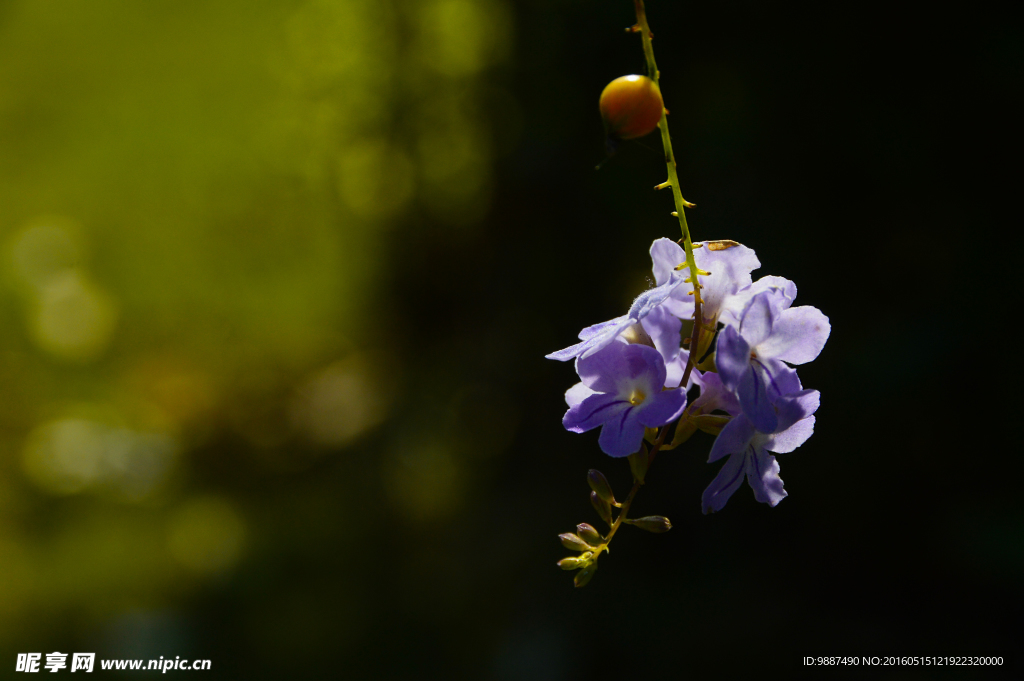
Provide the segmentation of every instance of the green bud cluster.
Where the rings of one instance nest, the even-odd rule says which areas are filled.
[[[576,532],[559,534],[559,539],[564,547],[580,554],[561,559],[556,565],[563,570],[579,570],[574,579],[575,587],[582,587],[589,582],[597,568],[597,561],[602,552],[609,552],[608,544],[621,524],[631,524],[649,532],[660,533],[667,532],[671,527],[670,521],[662,516],[649,516],[631,520],[626,515],[635,492],[643,481],[650,459],[646,445],[640,451],[630,457],[630,464],[634,479],[634,488],[624,503],[618,502],[606,477],[599,471],[592,469],[587,473],[587,481],[591,489],[590,500],[598,514],[610,527],[609,533],[603,536],[594,526],[584,522],[576,525]],[[613,519],[612,507],[621,509],[617,518]]]

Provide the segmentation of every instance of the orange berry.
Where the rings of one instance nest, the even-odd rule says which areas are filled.
[[[605,87],[600,97],[599,108],[609,136],[621,139],[631,139],[641,137],[650,133],[657,127],[663,114],[664,104],[658,85],[648,77],[637,75],[627,75],[614,80]]]

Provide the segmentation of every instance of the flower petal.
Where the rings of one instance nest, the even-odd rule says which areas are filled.
[[[563,426],[572,432],[581,433],[600,426],[610,420],[614,420],[624,411],[631,407],[630,403],[620,400],[615,394],[595,393],[568,409],[563,418]]]
[[[614,340],[633,323],[626,315],[585,328],[578,335],[583,341],[545,356],[546,358],[561,361],[567,361],[575,358],[589,356],[602,349]]]
[[[597,392],[615,394],[620,399],[630,400],[634,390],[640,390],[646,396],[654,395],[661,391],[666,379],[666,370],[663,359],[656,349],[646,345],[625,343],[616,341],[595,354],[577,359],[576,368],[583,384]]]
[[[623,342],[613,342],[593,353],[584,355],[576,360],[576,370],[582,381],[586,386],[596,391],[604,393],[618,393],[621,378],[632,373],[634,369],[630,365],[624,353],[626,348],[630,346]]]
[[[581,382],[576,384],[566,391],[565,396],[566,403],[569,407],[573,407],[577,405],[589,396],[596,394],[595,391],[589,388]]]
[[[721,468],[717,476],[705,490],[702,496],[702,506],[704,514],[722,510],[729,499],[742,483],[747,454],[740,452],[732,455]]]
[[[788,453],[793,451],[804,443],[813,433],[816,418],[812,415],[795,423],[786,430],[768,437],[764,445],[765,449],[778,453]]]
[[[724,427],[713,445],[709,456],[708,463],[712,463],[725,456],[745,451],[755,435],[754,425],[744,416],[740,415],[734,418]]]
[[[742,313],[753,297],[763,292],[777,292],[781,297],[780,309],[788,309],[796,298],[797,290],[793,282],[782,277],[774,276],[764,276],[757,281],[731,295],[723,302],[720,316],[720,320],[726,324],[738,326]]]
[[[809,306],[801,306],[784,310],[775,322],[770,337],[759,344],[757,349],[759,356],[774,358],[796,364],[803,364],[816,358],[821,351],[830,334],[830,320],[816,308]]]
[[[700,396],[693,402],[691,413],[708,414],[716,410],[723,411],[733,416],[739,414],[742,410],[737,397],[723,385],[720,375],[712,371],[702,372],[693,371],[690,375],[694,377],[694,382],[700,386]]]
[[[750,359],[750,346],[735,327],[726,327],[719,334],[716,347],[715,362],[724,385],[730,390],[736,390],[744,374],[751,370]]]
[[[776,315],[775,305],[772,304],[772,295],[768,292],[763,292],[753,297],[743,312],[740,322],[739,332],[751,347],[756,347],[771,335],[772,330]]]
[[[626,403],[628,408],[604,424],[599,439],[599,447],[607,454],[614,457],[625,457],[639,450],[644,434],[644,427],[636,418],[636,408]]]
[[[666,379],[665,387],[677,387],[682,378],[683,368],[683,363],[679,361],[681,350],[681,320],[670,313],[666,307],[662,305],[654,309],[641,323],[644,329],[651,338],[656,348],[663,358],[669,374]]]
[[[770,377],[761,365],[754,365],[741,378],[736,392],[744,413],[751,421],[759,432],[770,433],[775,431],[778,425],[778,416],[772,402],[769,398],[767,388]]]
[[[685,372],[685,368],[688,358],[688,353],[682,352],[670,363],[666,363],[666,378],[664,387],[669,388],[679,387]],[[693,383],[694,375],[695,371],[691,370],[691,375],[688,380],[689,388]]]
[[[555,352],[545,355],[545,358],[560,361],[567,361],[578,357],[587,347],[587,341],[578,343]]]
[[[746,470],[748,483],[753,490],[755,498],[758,502],[767,503],[773,507],[789,494],[784,489],[783,482],[779,476],[780,467],[775,458],[760,447],[753,447],[754,453],[746,457]]]
[[[581,330],[577,337],[581,340],[588,340],[599,335],[610,327],[620,324],[627,317],[624,315],[619,317],[587,327]]]
[[[738,244],[724,248],[714,242],[705,242],[704,247],[695,251],[695,262],[700,269],[710,272],[712,274],[699,276],[699,280],[703,287],[701,293],[703,301],[702,316],[707,321],[716,320],[720,315],[724,302],[739,290],[751,285],[751,271],[761,266],[753,250],[745,246]]]
[[[659,238],[653,242],[650,250],[653,266],[653,272],[656,284],[659,286],[669,281],[678,265],[686,261],[685,251],[678,243],[666,238]]]
[[[683,284],[685,276],[678,272],[673,272],[667,282],[654,288],[643,292],[635,299],[626,316],[635,321],[640,321],[669,297],[676,288]]]
[[[779,397],[802,391],[802,385],[795,369],[778,360],[760,360],[771,378],[770,389],[770,395],[773,400]]]
[[[780,433],[788,430],[791,426],[815,413],[819,406],[820,400],[820,393],[815,390],[805,390],[776,399],[775,406],[778,417],[778,424],[772,433]]]
[[[637,418],[642,425],[651,428],[656,428],[667,424],[673,421],[681,415],[686,406],[687,400],[686,392],[679,388],[658,392],[637,408]]]

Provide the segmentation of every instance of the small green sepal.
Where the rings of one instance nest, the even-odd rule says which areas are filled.
[[[696,425],[692,422],[691,418],[685,416],[676,424],[676,429],[671,442],[660,449],[664,452],[675,448],[684,443],[695,433],[697,429]]]
[[[694,424],[696,428],[706,433],[717,436],[732,417],[724,415],[716,415],[708,414],[691,417],[690,421]]]

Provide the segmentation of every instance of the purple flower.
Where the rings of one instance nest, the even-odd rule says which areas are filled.
[[[700,395],[690,406],[689,414],[709,414],[715,411],[723,411],[731,416],[735,416],[741,413],[742,409],[735,394],[724,386],[719,375],[711,371],[703,372],[693,371],[694,382],[700,387]]]
[[[820,394],[813,390],[801,390],[795,370],[784,366],[775,379],[788,394],[780,403],[776,431],[769,433],[759,432],[752,421],[744,415],[736,416],[724,427],[714,443],[709,458],[709,463],[729,457],[703,495],[702,504],[705,513],[720,511],[741,483],[745,474],[756,500],[774,506],[787,495],[779,475],[780,467],[774,456],[768,452],[785,453],[793,451],[807,440],[813,432],[815,420],[814,413],[819,406]]]
[[[701,248],[694,249],[694,259],[697,267],[711,274],[700,276],[703,322],[713,329],[723,308],[732,295],[751,284],[751,271],[761,266],[752,249],[734,242],[705,242]],[[677,243],[662,237],[653,243],[650,251],[656,284],[660,284],[670,279],[678,265],[686,262],[685,252]],[[688,293],[694,289],[692,285],[676,289],[664,304],[673,314],[682,319],[690,319],[694,313],[694,298]],[[688,276],[688,270],[682,270]]]
[[[737,394],[744,413],[759,432],[778,433],[779,415],[779,400],[788,393],[778,379],[787,367],[783,362],[802,364],[813,360],[821,351],[830,333],[829,319],[815,308],[808,306],[788,308],[792,300],[783,290],[773,289],[755,294],[739,317],[738,326],[728,326],[721,332],[717,345],[716,362],[723,384]]]
[[[579,337],[582,342],[547,355],[545,358],[566,361],[575,358],[587,358],[605,347],[621,335],[631,330],[641,338],[647,336],[639,322],[665,301],[674,290],[683,283],[685,276],[675,271],[672,276],[666,277],[666,281],[655,288],[646,291],[636,298],[626,315],[585,328],[580,332]]]
[[[777,292],[783,299],[780,306],[783,310],[789,308],[795,299],[797,292],[795,284],[790,280],[777,276],[764,276],[752,284],[738,291],[733,295],[728,297],[721,308],[720,320],[727,325],[738,326],[741,315],[752,299],[758,294],[764,292]]]
[[[642,320],[641,325],[649,338],[664,360],[666,368],[666,380],[665,387],[674,388],[679,386],[690,354],[680,348],[682,321],[670,313],[666,307],[662,305],[655,308]]]
[[[666,371],[664,360],[657,350],[646,345],[612,342],[599,351],[579,359],[575,365],[582,382],[566,392],[566,400],[570,407],[563,418],[563,425],[567,430],[580,433],[602,426],[598,444],[604,452],[615,457],[627,456],[639,450],[644,434],[645,427],[655,428],[666,424],[679,417],[686,405],[686,392],[680,389],[664,390]]]

